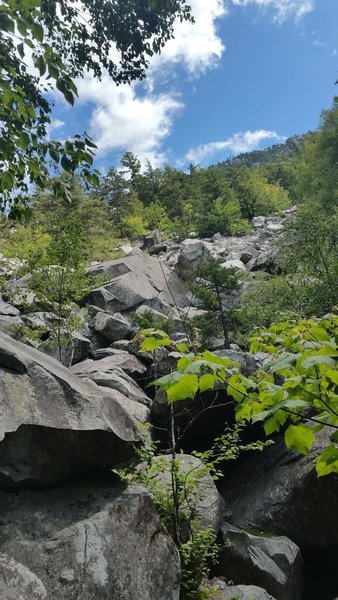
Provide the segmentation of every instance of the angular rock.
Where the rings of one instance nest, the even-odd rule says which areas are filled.
[[[18,316],[20,315],[20,311],[9,303],[2,301],[0,301],[0,315],[5,316]]]
[[[162,242],[162,236],[160,230],[156,229],[150,233],[143,238],[142,249],[146,249],[151,248],[158,245]]]
[[[117,313],[112,315],[102,312],[98,312],[93,319],[90,325],[95,332],[101,335],[110,342],[128,338],[132,332],[132,328],[130,324],[121,314]]]
[[[332,474],[317,478],[315,465],[318,454],[324,450],[330,442],[328,437],[333,434],[331,428],[325,428],[317,434],[317,442],[306,457],[287,450],[283,439],[279,438],[274,445],[247,459],[237,466],[233,474],[229,474],[223,488],[222,494],[232,513],[231,521],[245,528],[253,528],[289,537],[302,549],[338,548],[338,513],[337,509],[338,487],[338,475]]]
[[[162,243],[155,245],[152,247],[150,247],[148,251],[150,256],[158,255],[166,252],[168,247],[166,243]]]
[[[255,258],[254,258],[247,263],[247,269],[252,272],[255,272],[260,270],[264,270],[268,272],[271,272],[275,266],[275,262],[276,254],[274,250],[268,250],[268,251],[260,254]]]
[[[91,350],[91,341],[87,337],[83,335],[79,332],[74,332],[72,335],[72,341],[67,349],[66,356],[66,363],[71,365],[76,364],[81,361],[87,358]]]
[[[181,249],[179,254],[177,263],[175,267],[176,272],[185,280],[188,279],[192,271],[197,265],[200,260],[204,257],[210,254],[210,252],[212,245],[209,243],[202,240],[191,239],[187,239],[182,242]]]
[[[250,248],[246,248],[242,250],[240,254],[240,259],[245,266],[253,257],[253,252]]]
[[[90,298],[91,303],[111,314],[121,311],[132,309],[147,301],[154,299],[158,297],[172,306],[176,303],[180,306],[187,306],[186,290],[182,281],[169,269],[167,265],[141,251],[136,254],[132,253],[123,258],[96,264],[88,269],[88,274],[94,276],[103,273],[111,277],[111,281],[103,286],[92,291]]]
[[[44,600],[47,596],[47,592],[45,587],[42,583],[40,579],[25,566],[17,562],[5,554],[0,554],[0,594],[1,600]]]
[[[70,368],[71,372],[82,377],[87,377],[94,373],[114,373],[114,370],[118,367],[131,376],[137,378],[145,374],[146,368],[137,357],[125,352],[120,352],[119,354],[115,354],[99,360],[91,360],[89,359]]]
[[[104,482],[93,478],[83,483],[77,481],[66,483],[45,491],[23,491],[15,495],[0,493],[1,530],[0,550],[5,551],[35,573],[47,590],[47,598],[55,600],[108,600],[179,600],[179,559],[177,550],[162,525],[150,499],[141,488],[126,488],[112,483],[111,473]],[[36,600],[29,593],[24,600]]]
[[[215,593],[207,596],[211,600],[277,600],[266,592],[263,588],[251,585],[247,586],[247,585],[228,586],[224,581],[215,579],[210,581],[207,585],[202,587],[208,591],[215,590]]]
[[[4,333],[10,337],[17,338],[21,329],[25,326],[24,321],[19,316],[15,317],[10,316],[6,316],[2,315],[4,316],[0,316],[0,332]]]
[[[247,584],[260,586],[279,600],[298,600],[301,596],[303,585],[302,567],[303,563],[299,548],[288,537],[255,535],[228,523],[224,523],[221,530],[225,545],[220,557],[218,568],[218,573],[237,584]]]
[[[100,360],[107,357],[119,355],[124,354],[122,353],[128,354],[128,350],[122,350],[110,347],[106,347],[108,348],[99,348],[91,351],[90,356],[93,360]],[[131,346],[131,341],[127,341],[129,346],[130,344]]]
[[[242,261],[238,259],[233,259],[235,260],[227,260],[221,265],[225,268],[230,268],[235,270],[236,271],[245,271],[245,266]]]
[[[264,226],[266,224],[267,218],[263,216],[256,216],[258,217],[254,217],[251,222],[253,227],[256,228],[260,228]]]
[[[106,387],[119,392],[124,396],[135,402],[138,402],[147,406],[151,405],[151,401],[139,386],[120,368],[116,367],[112,372],[94,372],[85,374],[86,377],[93,381],[96,385]]]
[[[140,439],[138,427],[140,409],[144,410],[143,419],[147,420],[147,409],[114,391],[99,387],[91,382],[83,382],[57,361],[2,334],[0,338],[0,487],[42,486],[49,485],[70,475],[106,464],[116,464],[133,455],[132,445]],[[138,417],[133,416],[134,408]]]
[[[230,349],[215,350],[215,354],[221,357],[229,359],[238,363],[240,372],[244,375],[247,376],[253,375],[262,365],[262,361],[258,355],[253,355],[252,353],[246,352],[240,350],[235,350],[228,348]]]

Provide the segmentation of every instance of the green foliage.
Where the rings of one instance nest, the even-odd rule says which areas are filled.
[[[338,204],[338,176],[337,172],[338,148],[338,95],[333,100],[332,108],[322,112],[320,127],[318,132],[308,137],[305,144],[301,157],[299,168],[298,178],[295,191],[300,201],[315,200],[317,204],[323,208],[328,213],[336,208]]]
[[[224,384],[228,378],[239,377],[237,363],[206,351],[198,354],[192,353],[186,345],[176,345],[176,350],[182,353],[177,365],[177,370],[152,382],[166,393],[171,412],[169,455],[157,455],[157,443],[143,445],[135,450],[141,463],[134,468],[115,471],[122,479],[139,483],[145,486],[154,500],[162,520],[177,546],[181,557],[181,600],[199,600],[205,596],[199,587],[209,573],[211,564],[217,560],[219,549],[216,543],[216,534],[211,528],[201,528],[198,522],[198,502],[203,494],[203,480],[208,474],[215,480],[222,476],[220,467],[225,460],[235,460],[242,451],[262,450],[267,443],[258,442],[246,445],[241,442],[242,425],[236,424],[232,427],[226,427],[223,434],[214,440],[212,447],[207,451],[193,453],[199,462],[192,465],[183,461],[177,453],[175,434],[176,425],[173,404],[212,389],[218,384]],[[146,351],[175,344],[170,340],[165,332],[151,329],[140,332],[142,336],[141,350]]]
[[[271,357],[264,369],[258,372],[256,378],[242,379],[243,396],[237,407],[237,418],[241,421],[264,421],[264,428],[267,435],[277,432],[286,425],[285,438],[287,447],[307,455],[316,439],[316,433],[322,429],[324,425],[332,429],[331,443],[317,459],[317,470],[318,476],[338,471],[338,369],[338,316],[333,314],[322,317],[299,321],[295,320],[279,323],[257,333],[252,340],[251,351],[255,352],[260,351],[267,352]]]
[[[200,487],[202,479],[208,474],[208,467],[201,462],[199,467],[194,466],[186,468],[179,458],[162,455],[156,455],[157,449],[157,444],[144,445],[137,449],[136,452],[141,463],[134,469],[115,470],[124,481],[131,481],[143,485],[148,491],[153,499],[162,521],[168,532],[175,541],[178,547],[181,559],[181,600],[198,600],[200,596],[199,587],[203,580],[208,575],[211,564],[218,559],[219,549],[215,541],[216,537],[215,533],[212,529],[199,527],[196,518],[196,503],[201,492]],[[178,514],[178,523],[175,521]]]
[[[107,205],[95,191],[87,192],[82,186],[79,178],[65,174],[61,177],[63,186],[67,188],[68,199],[54,193],[55,186],[52,180],[43,191],[38,191],[27,200],[29,211],[25,224],[21,224],[18,219],[22,213],[16,218],[7,219],[7,226],[1,242],[1,248],[7,257],[26,260],[33,250],[38,252],[42,249],[42,245],[47,245],[50,237],[48,232],[52,229],[55,221],[55,211],[62,219],[71,219],[78,222],[86,242],[83,247],[85,259],[89,262],[117,258],[123,254],[116,250],[117,245],[129,240],[116,238],[116,229]]]
[[[164,207],[157,202],[152,202],[144,208],[143,213],[143,217],[146,224],[147,229],[150,230],[158,229],[165,234],[169,234],[173,228],[173,224],[170,220],[168,216]]]
[[[209,574],[211,564],[216,564],[219,553],[219,549],[215,542],[215,533],[210,529],[205,528],[196,531],[187,542],[183,543],[180,549],[181,565],[181,596],[182,600],[200,600],[204,597],[199,589],[200,584],[206,579]]]
[[[303,292],[296,278],[284,275],[271,275],[264,273],[257,273],[255,279],[250,278],[246,283],[240,295],[240,311],[238,315],[239,324],[239,328],[246,337],[256,327],[267,327],[276,320],[283,319],[285,315],[300,312],[305,306],[300,302]]]
[[[307,316],[315,315],[322,315],[331,310],[336,305],[338,294],[338,242],[337,233],[338,229],[337,212],[333,210],[328,213],[314,200],[310,200],[298,208],[296,216],[290,220],[285,232],[278,245],[278,266],[287,276],[288,285],[293,295],[293,305],[297,311]]]
[[[236,295],[240,287],[240,281],[238,273],[232,268],[226,268],[210,255],[202,259],[192,273],[191,279],[188,285],[193,294],[201,303],[201,307],[209,312],[202,320],[202,329],[204,321],[209,321],[220,331],[222,331],[225,344],[229,342],[229,332],[235,327],[235,320],[233,312]]]
[[[87,183],[98,185],[98,173],[92,170],[94,142],[85,134],[82,138],[77,135],[63,143],[47,139],[47,129],[51,121],[51,102],[46,94],[57,89],[69,104],[74,105],[77,92],[74,80],[89,70],[99,79],[104,69],[116,83],[125,83],[144,78],[152,54],[160,52],[165,42],[173,37],[173,27],[175,19],[192,20],[190,9],[183,0],[171,0],[165,3],[155,0],[140,3],[133,0],[112,2],[83,0],[80,8],[76,3],[63,0],[52,2],[48,0],[4,0],[1,5],[0,24],[0,98],[0,196],[3,209],[9,203],[20,202],[20,196],[16,191],[27,192],[27,180],[43,188],[48,178],[48,170],[50,166],[55,170],[60,168],[72,174],[78,168]],[[37,74],[32,74],[27,68],[27,57],[31,55]],[[119,59],[114,61],[111,47],[117,47]],[[58,191],[68,195],[60,180],[55,182],[59,184]]]
[[[25,259],[24,270],[29,274],[26,285],[28,290],[34,292],[36,303],[45,311],[50,314],[48,321],[48,330],[51,330],[51,336],[48,340],[49,345],[57,344],[60,362],[65,361],[64,348],[72,343],[72,334],[83,327],[85,314],[76,305],[81,302],[90,289],[90,282],[85,273],[86,237],[75,215],[64,209],[59,209],[54,212],[50,218],[48,232],[44,234],[39,233],[38,245],[26,243],[23,247],[21,257]],[[6,252],[15,252],[21,237],[26,235],[26,228],[19,227],[18,231],[12,235],[20,238],[13,244],[5,243]],[[32,339],[38,332],[31,328],[27,328],[26,335]]]
[[[24,261],[30,261],[33,255],[37,257],[45,253],[51,241],[50,235],[39,226],[29,225],[25,226],[18,223],[15,228],[7,230],[0,243],[1,251],[6,258],[15,259],[19,261],[18,269],[27,270],[24,265]]]
[[[141,313],[134,313],[131,318],[131,324],[139,329],[148,329],[161,330],[169,335],[172,331],[174,326],[172,319],[167,317],[164,315],[158,315],[150,310],[146,310]]]

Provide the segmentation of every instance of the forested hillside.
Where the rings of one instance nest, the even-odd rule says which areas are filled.
[[[85,262],[112,258],[117,252],[116,248],[127,240],[135,244],[154,229],[161,230],[162,239],[182,240],[187,237],[209,238],[218,233],[224,236],[243,236],[251,234],[253,218],[259,216],[281,216],[292,206],[298,207],[285,222],[285,232],[278,238],[275,265],[268,273],[262,272],[253,280],[242,283],[241,308],[236,316],[238,330],[247,334],[254,325],[268,325],[283,312],[307,316],[324,314],[335,306],[337,295],[337,170],[338,104],[335,98],[332,108],[324,111],[319,131],[304,136],[291,138],[285,143],[260,152],[256,151],[207,168],[191,165],[186,172],[170,166],[154,169],[149,162],[143,168],[137,157],[128,151],[122,156],[120,168],[111,167],[95,189],[86,189],[76,177],[62,175],[68,196],[65,200],[53,193],[54,185],[27,197],[21,204],[14,204],[8,216],[2,219],[2,251],[6,257],[28,260],[26,269],[42,260],[52,240],[61,235],[70,237],[71,243],[77,247]]]

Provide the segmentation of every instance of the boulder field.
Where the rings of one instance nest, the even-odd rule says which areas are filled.
[[[174,340],[184,340],[187,334],[187,316],[201,313],[188,292],[185,281],[200,258],[209,253],[225,266],[249,273],[273,268],[275,258],[274,241],[283,227],[283,218],[255,217],[251,234],[241,238],[225,238],[217,234],[210,240],[185,239],[181,244],[163,243],[157,234],[148,236],[144,246],[150,254],[135,248],[122,258],[90,265],[87,273],[93,280],[86,326],[75,334],[67,352],[69,368],[57,361],[55,349],[46,344],[46,335],[29,340],[23,333],[25,326],[48,328],[52,316],[40,308],[32,294],[24,296],[28,277],[15,280],[12,272],[8,272],[8,292],[0,303],[0,600],[179,600],[180,566],[178,551],[162,524],[151,499],[143,487],[121,484],[112,470],[135,458],[135,449],[152,431],[152,426],[165,427],[168,414],[166,399],[146,386],[154,375],[174,370],[179,354],[171,349],[141,354],[134,340],[136,332],[132,314],[171,318]],[[192,499],[200,523],[214,528],[222,549],[213,579],[204,586],[212,598],[223,600],[315,600],[306,582],[308,558],[322,552],[338,557],[338,476],[331,475],[317,480],[314,461],[326,442],[328,433],[324,429],[311,453],[305,457],[287,451],[281,438],[262,452],[240,459],[217,486],[207,474]],[[216,351],[238,362],[243,373],[254,373],[263,357],[250,355],[236,347]],[[219,412],[194,431],[201,445],[220,432]],[[195,469],[199,460],[187,454],[180,456],[184,470]],[[327,591],[324,586],[319,600],[334,600],[338,595],[338,583]],[[192,406],[185,404],[181,425],[188,427],[187,417],[195,419]],[[103,276],[105,283],[95,286],[96,277]]]

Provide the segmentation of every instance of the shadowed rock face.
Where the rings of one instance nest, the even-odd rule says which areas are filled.
[[[236,584],[252,584],[264,587],[265,590],[275,596],[277,600],[298,600],[301,596],[303,585],[302,567],[303,563],[299,548],[289,539],[284,536],[256,535],[233,526],[228,523],[224,523],[221,530],[223,539],[225,543],[220,558],[218,569],[219,574],[225,576],[227,580],[232,581]]]
[[[0,549],[27,567],[38,577],[47,591],[47,598],[55,600],[108,600],[179,600],[179,560],[176,548],[164,529],[150,499],[141,488],[131,487],[126,489],[113,483],[111,474],[106,479],[102,477],[83,482],[78,481],[68,482],[50,490],[40,491],[22,491],[15,495],[7,492],[0,492],[0,510],[2,517],[0,528]],[[34,596],[27,595],[24,600],[35,600]]]
[[[132,456],[132,445],[140,439],[137,427],[138,421],[147,421],[148,411],[146,407],[127,398],[117,391],[99,387],[92,382],[81,380],[55,360],[2,334],[0,338],[0,483],[2,487],[42,486],[51,484],[71,474],[106,464],[115,464]]]
[[[264,450],[263,454],[257,453],[236,467],[224,482],[222,494],[232,514],[231,521],[237,525],[287,536],[303,549],[338,548],[338,513],[337,509],[338,487],[338,475],[333,474],[318,478],[315,467],[317,455],[327,447],[332,430],[325,428],[317,436],[317,442],[308,455],[303,456],[287,450],[283,439],[278,439],[274,445]]]

